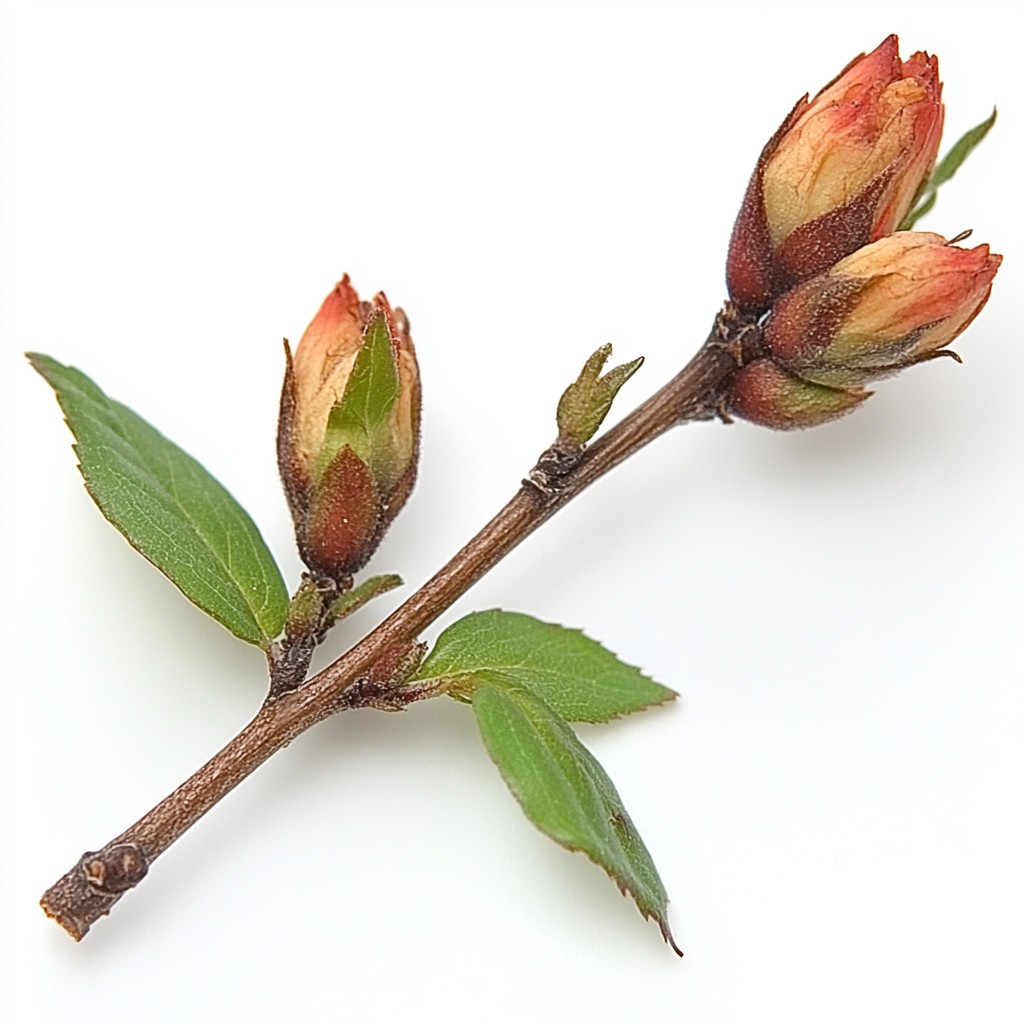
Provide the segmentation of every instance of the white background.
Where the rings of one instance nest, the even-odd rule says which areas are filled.
[[[1013,4],[556,4],[54,3],[4,2],[0,24],[4,659],[4,792],[0,988],[11,1021],[758,1021],[1020,1021],[1022,941],[1021,401],[1020,18]],[[323,724],[272,759],[156,864],[149,878],[77,947],[38,911],[37,898],[83,851],[103,845],[216,751],[254,713],[263,693],[262,657],[194,610],[103,521],[84,493],[53,396],[20,357],[35,348],[77,365],[200,458],[253,513],[292,582],[299,572],[272,454],[282,335],[296,340],[333,282],[346,270],[367,297],[381,287],[410,314],[425,381],[425,430],[420,486],[371,566],[420,583],[502,504],[551,437],[555,399],[598,343],[649,359],[621,399],[633,404],[671,375],[700,343],[723,296],[722,269],[729,229],[757,152],[793,102],[892,31],[941,56],[949,141],[1000,104],[999,126],[922,225],[952,235],[967,227],[1007,256],[988,309],[957,344],[966,364],[939,361],[887,382],[856,416],[794,436],[708,423],[677,431],[597,486],[505,562],[450,614],[499,605],[580,627],[682,694],[677,706],[581,733],[617,782],[668,886],[681,963],[595,866],[558,848],[528,826],[485,755],[468,709],[438,700],[396,716],[364,711]],[[390,595],[331,640],[334,657],[396,602]]]

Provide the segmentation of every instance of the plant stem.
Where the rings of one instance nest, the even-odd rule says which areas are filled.
[[[87,853],[43,895],[41,906],[78,941],[96,920],[107,914],[122,894],[142,880],[152,862],[219,801],[266,760],[312,726],[339,711],[362,706],[382,706],[380,690],[366,685],[371,667],[389,652],[417,641],[417,636],[516,546],[589,485],[676,424],[713,418],[719,410],[724,387],[735,366],[759,343],[758,332],[736,318],[729,306],[718,316],[710,336],[693,360],[676,376],[560,472],[549,477],[544,458],[505,507],[437,573],[376,628],[339,659],[297,688],[281,693],[272,692],[253,720],[224,748],[165,799],[100,851]]]

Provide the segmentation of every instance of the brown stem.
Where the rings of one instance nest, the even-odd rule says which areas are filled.
[[[382,706],[379,692],[365,684],[375,663],[392,651],[405,647],[514,548],[556,512],[597,479],[676,424],[715,417],[724,385],[743,355],[737,345],[746,350],[750,337],[749,324],[743,324],[726,306],[703,348],[677,376],[597,441],[566,473],[551,478],[539,467],[502,510],[433,577],[352,649],[299,688],[270,696],[253,720],[225,747],[176,790],[100,851],[85,854],[41,899],[42,908],[77,940],[146,874],[151,863],[205,813],[267,759],[307,729],[340,710],[362,706]]]

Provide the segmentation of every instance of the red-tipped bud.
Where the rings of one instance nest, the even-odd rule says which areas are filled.
[[[1001,259],[984,245],[968,250],[950,244],[936,233],[899,232],[860,249],[827,271],[790,290],[776,302],[765,326],[764,341],[776,362],[807,380],[838,387],[857,386],[935,356],[964,330],[985,304]]]
[[[872,53],[858,57],[833,82],[809,101],[802,98],[761,153],[734,227],[727,264],[727,281],[731,298],[746,314],[760,314],[786,289],[826,269],[864,245],[894,231],[904,219],[935,162],[944,121],[937,58],[919,52],[902,62],[895,34],[885,39]]]
[[[313,573],[340,581],[362,567],[371,556],[385,530],[407,499],[415,479],[419,443],[420,385],[414,349],[403,318],[395,315],[382,292],[371,303],[361,302],[346,275],[327,298],[292,354],[285,344],[288,361],[282,393],[278,435],[279,468],[294,521],[300,554]]]
[[[729,413],[759,425],[781,430],[818,426],[852,411],[869,396],[870,392],[854,389],[828,387],[805,380],[787,371],[768,358],[762,358],[743,366],[734,373],[725,396],[725,407]]]

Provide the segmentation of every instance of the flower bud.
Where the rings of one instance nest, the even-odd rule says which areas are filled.
[[[804,380],[782,368],[769,358],[761,358],[742,367],[733,374],[725,395],[725,409],[731,414],[763,426],[782,430],[817,426],[850,412],[869,396],[870,392],[854,389],[828,387]]]
[[[891,35],[868,55],[861,55],[810,101],[802,98],[764,149],[751,179],[733,231],[727,263],[727,279],[730,296],[744,313],[759,314],[768,308],[774,298],[797,283],[823,271],[855,250],[895,230],[906,216],[935,163],[944,119],[937,59],[921,51],[901,62],[896,35]]]
[[[340,581],[362,567],[372,554],[384,532],[409,495],[415,479],[419,446],[420,386],[414,349],[403,317],[394,313],[382,292],[371,303],[361,302],[346,275],[324,302],[292,354],[286,342],[287,369],[281,398],[278,434],[278,463],[295,528],[300,554],[313,573]]]
[[[966,328],[986,302],[1001,259],[984,245],[968,250],[950,244],[940,235],[922,232],[898,232],[862,248],[825,272],[793,288],[777,301],[764,327],[764,343],[777,363],[806,380],[835,387],[855,386],[889,375],[909,365],[935,357]]]

